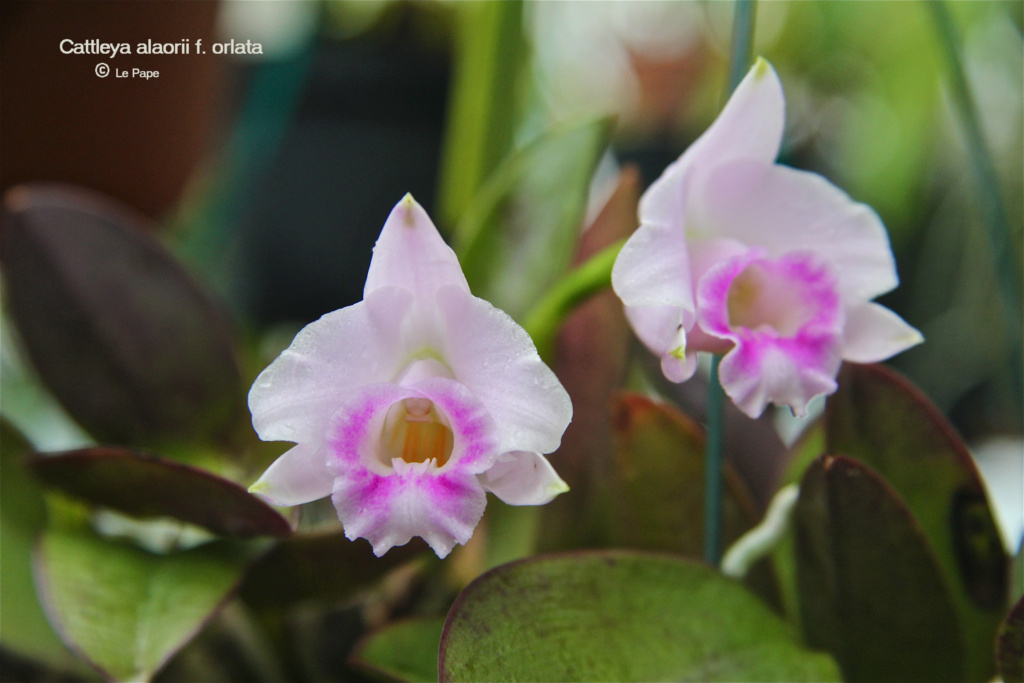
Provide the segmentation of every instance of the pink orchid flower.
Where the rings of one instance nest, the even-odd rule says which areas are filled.
[[[767,62],[760,58],[738,87],[716,121],[644,194],[639,206],[640,227],[621,249],[612,273],[613,286],[639,339],[661,359],[662,370],[669,380],[680,383],[694,375],[697,351],[724,353],[719,376],[726,393],[746,414],[757,418],[769,402],[789,407],[801,416],[812,397],[834,392],[840,362],[878,362],[923,341],[921,334],[893,312],[871,301],[899,284],[885,227],[871,207],[855,202],[820,175],[775,164],[783,136],[785,102],[778,76]]]
[[[551,370],[542,362],[529,335],[506,314],[471,293],[454,252],[446,245],[423,208],[408,194],[390,213],[376,244],[365,285],[363,301],[331,313],[305,327],[286,350],[258,376],[248,396],[254,427],[261,439],[296,442],[295,446],[275,461],[250,490],[275,505],[293,506],[331,495],[348,539],[367,538],[377,556],[420,535],[441,558],[469,540],[484,511],[487,490],[511,505],[541,505],[568,489],[543,455],[556,449],[573,413],[569,397]]]

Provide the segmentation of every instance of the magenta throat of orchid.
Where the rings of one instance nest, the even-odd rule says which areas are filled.
[[[812,321],[821,313],[822,303],[814,290],[822,286],[803,273],[794,272],[793,264],[761,259],[751,263],[735,277],[730,285],[727,298],[728,320],[732,329],[745,328],[756,331],[773,330],[779,337],[788,338],[796,336],[806,324]]]

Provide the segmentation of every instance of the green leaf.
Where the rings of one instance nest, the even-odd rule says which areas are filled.
[[[31,556],[34,539],[45,523],[46,512],[41,493],[21,462],[33,451],[27,442],[6,421],[0,421],[0,543],[0,584],[3,588],[3,606],[0,610],[0,643],[5,649],[61,670],[76,669],[77,659],[63,645],[48,623],[37,597],[32,575]]]
[[[427,619],[423,618],[404,620],[390,624],[370,634],[357,644],[350,658],[352,664],[387,680],[406,681],[413,683],[432,683],[438,680],[438,649],[445,618]]]
[[[703,557],[706,440],[703,429],[671,405],[657,403],[639,394],[623,394],[614,402],[613,425],[614,459],[606,479],[606,489],[599,498],[597,508],[603,512],[604,546],[675,552],[694,557]],[[758,522],[758,514],[748,492],[730,462],[724,465],[723,540],[725,546],[730,545]],[[782,606],[771,559],[763,558],[754,564],[744,578],[746,584],[773,606]]]
[[[50,618],[65,642],[112,680],[149,680],[178,649],[189,641],[224,604],[238,582],[249,558],[238,546],[220,542],[169,555],[154,555],[134,547],[101,539],[86,532],[50,531],[43,535],[36,557],[37,574]]]
[[[705,441],[703,429],[683,414],[670,406],[658,403],[638,394],[624,394],[615,402],[613,419],[615,456],[606,497],[600,504],[606,513],[607,545],[676,552],[694,556],[702,556],[704,528],[703,521]],[[726,545],[733,542],[756,522],[756,514],[748,495],[731,469],[727,465],[724,513],[724,533]]]
[[[281,606],[309,600],[335,601],[350,597],[353,592],[383,577],[389,570],[423,555],[428,546],[420,539],[415,537],[409,544],[392,549],[380,558],[375,557],[369,544],[363,540],[349,541],[341,529],[329,531],[297,534],[279,543],[258,559],[246,577],[241,593],[246,602],[258,608]]]
[[[37,374],[74,419],[99,440],[123,444],[146,445],[190,439],[228,439],[237,428],[244,413],[244,393],[234,347],[224,315],[151,234],[152,228],[144,219],[102,195],[63,185],[38,184],[17,186],[5,193],[0,241],[0,262],[4,273],[9,310]]]
[[[967,448],[938,410],[910,383],[883,366],[847,365],[839,375],[839,391],[828,400],[826,416],[827,453],[844,454],[866,463],[892,487],[910,510],[934,551],[946,583],[952,588],[953,603],[962,626],[969,660],[965,676],[972,680],[988,680],[995,674],[991,651],[996,631],[1007,606],[1009,564],[980,477]]]
[[[33,474],[46,484],[95,504],[112,508],[130,515],[142,517],[169,517],[200,526],[218,534],[244,538],[262,535],[285,537],[292,533],[291,524],[282,515],[235,483],[202,469],[150,455],[117,448],[97,447],[34,458],[30,465]]]
[[[508,157],[482,188],[464,214],[457,233],[457,252],[472,291],[521,321],[523,315],[570,265],[583,220],[592,177],[612,131],[611,119],[602,118],[553,129]]]
[[[1024,683],[1024,596],[1017,601],[1000,628],[997,644],[997,663],[1000,676],[1005,683]]]
[[[511,149],[515,127],[520,75],[525,55],[525,42],[523,32],[523,4],[520,0],[503,2],[461,3],[454,7],[458,13],[458,42],[442,162],[439,213],[442,225],[456,226],[476,193]]]
[[[606,551],[537,557],[503,566],[481,576],[460,594],[448,616],[441,642],[439,667],[440,681],[634,681],[839,680],[836,668],[829,656],[804,650],[795,643],[787,626],[739,584],[725,578],[704,565],[679,558],[625,551]]]
[[[889,680],[909,681],[964,680],[966,653],[960,625],[948,588],[931,547],[907,507],[875,472],[851,458],[823,456],[806,471],[794,516],[798,590],[804,632],[810,646],[826,648],[836,656],[847,682]]]

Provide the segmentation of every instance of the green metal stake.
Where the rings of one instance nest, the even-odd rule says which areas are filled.
[[[704,555],[706,561],[716,568],[720,563],[722,552],[722,528],[723,466],[723,410],[724,394],[719,379],[720,355],[714,355],[712,360],[707,402],[707,427],[705,489],[705,522]]]
[[[709,564],[716,567],[720,564],[722,551],[723,450],[723,412],[724,394],[719,379],[720,356],[715,355],[712,360],[707,403],[707,419],[706,423],[707,439],[706,449],[704,557]],[[752,61],[756,0],[737,0],[735,7],[730,57],[728,93],[732,93],[746,73]]]

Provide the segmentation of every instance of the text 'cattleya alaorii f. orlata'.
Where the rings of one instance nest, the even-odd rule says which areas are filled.
[[[921,334],[888,309],[870,301],[899,284],[885,227],[871,207],[855,202],[820,175],[775,164],[783,136],[785,103],[779,78],[767,62],[760,58],[742,81],[713,125],[677,159],[643,195],[639,210],[640,226],[623,247],[613,269],[612,284],[639,339],[660,358],[663,372],[670,381],[681,382],[694,375],[697,351],[725,354],[720,365],[721,385],[740,409],[755,418],[771,403],[788,406],[801,416],[812,397],[835,392],[837,372],[843,360],[862,363],[881,361],[922,341]]]
[[[542,362],[529,335],[505,313],[471,293],[454,252],[446,245],[423,208],[409,194],[394,207],[376,243],[361,302],[328,314],[302,329],[288,348],[258,376],[248,396],[255,429],[262,440],[289,441],[297,444],[274,462],[250,490],[274,505],[293,506],[331,495],[348,539],[367,538],[377,556],[420,535],[441,558],[469,540],[485,509],[487,490],[511,505],[540,505],[568,489],[543,455],[555,451],[572,415],[571,400],[551,370]]]

